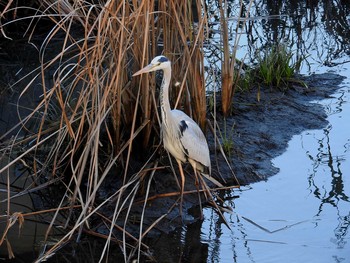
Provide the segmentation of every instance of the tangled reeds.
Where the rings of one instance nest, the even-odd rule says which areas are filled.
[[[21,6],[13,1],[2,3],[1,22],[0,27],[3,38],[12,38],[6,28],[23,20],[28,25],[25,32],[28,42],[35,46],[39,54],[40,64],[15,84],[27,79],[27,83],[20,92],[17,108],[19,121],[15,127],[1,137],[1,157],[4,164],[0,170],[6,186],[7,196],[3,203],[7,203],[6,215],[0,215],[8,221],[6,230],[2,235],[1,244],[6,240],[9,252],[13,251],[5,234],[17,222],[21,222],[33,213],[19,214],[11,208],[11,202],[17,195],[11,195],[12,185],[9,172],[12,167],[21,164],[29,169],[31,185],[21,194],[38,191],[44,187],[38,187],[43,183],[47,186],[58,184],[65,186],[61,196],[54,196],[56,208],[41,211],[53,214],[46,230],[46,242],[56,226],[67,228],[67,232],[58,241],[42,250],[38,262],[47,259],[73,237],[79,239],[83,229],[90,229],[92,220],[100,220],[108,231],[100,237],[105,239],[105,245],[100,257],[101,260],[107,257],[111,242],[118,243],[127,262],[136,254],[138,259],[147,251],[142,239],[167,213],[160,216],[144,230],[143,221],[147,202],[150,198],[150,187],[153,175],[160,168],[154,157],[159,149],[159,128],[158,103],[156,85],[157,79],[151,76],[143,76],[139,82],[131,78],[131,73],[142,67],[153,57],[161,52],[173,61],[174,80],[172,84],[172,106],[184,109],[204,129],[206,124],[206,99],[203,45],[208,24],[206,11],[202,1],[154,1],[90,1],[46,0],[37,2],[31,7]],[[142,190],[143,196],[140,214],[139,233],[136,237],[128,231],[133,205],[140,201],[138,193]],[[113,194],[101,198],[101,189],[107,177],[118,178]],[[223,86],[225,115],[232,100],[232,73],[231,80]],[[29,94],[39,94],[29,112],[23,110],[19,102]],[[234,60],[225,48],[223,80],[233,67]],[[114,207],[110,219],[102,215],[101,208],[112,202]],[[34,39],[39,30],[46,32],[41,43]],[[143,151],[142,162],[133,162],[138,154]],[[57,222],[63,211],[65,219],[64,225]],[[17,16],[25,10],[26,15],[22,17]],[[144,184],[146,176],[148,181]]]

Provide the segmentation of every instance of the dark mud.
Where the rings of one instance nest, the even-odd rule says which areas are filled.
[[[326,126],[328,122],[326,113],[322,105],[318,104],[317,101],[331,97],[333,93],[337,90],[344,77],[335,74],[325,73],[326,74],[312,75],[307,77],[299,76],[307,84],[307,88],[297,85],[283,92],[268,88],[260,89],[260,101],[257,100],[258,90],[250,91],[250,94],[244,93],[237,93],[234,98],[233,117],[226,120],[226,124],[227,130],[232,130],[231,138],[233,142],[233,152],[231,155],[231,165],[241,185],[266,179],[278,172],[278,168],[273,166],[272,159],[280,155],[285,151],[292,136],[300,133],[305,130],[312,129],[320,129]],[[230,174],[229,170],[225,169],[220,164],[221,174]],[[220,120],[221,127],[224,127],[223,120]]]

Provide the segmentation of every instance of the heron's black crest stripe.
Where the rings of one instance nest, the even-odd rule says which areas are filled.
[[[179,125],[181,136],[183,136],[183,132],[188,128],[188,126],[184,120],[183,120],[181,121],[180,121]]]
[[[169,61],[166,57],[162,56],[161,56],[158,61],[159,62],[161,63]]]

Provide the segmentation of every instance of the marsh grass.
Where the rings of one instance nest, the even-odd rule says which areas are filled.
[[[25,81],[26,85],[20,91],[17,106],[19,121],[9,132],[1,136],[1,158],[5,164],[0,170],[7,193],[5,214],[0,216],[7,221],[6,230],[1,234],[0,244],[7,244],[10,258],[15,255],[6,233],[18,222],[21,226],[32,213],[24,214],[14,210],[11,205],[16,196],[12,194],[13,186],[9,169],[21,165],[28,169],[32,183],[29,187],[19,190],[18,195],[34,193],[46,187],[60,186],[63,194],[53,197],[55,206],[34,213],[51,215],[38,261],[46,260],[72,239],[80,240],[83,232],[97,235],[106,242],[100,256],[100,261],[107,258],[111,245],[119,246],[126,262],[149,255],[142,238],[174,208],[161,215],[146,227],[144,223],[150,198],[152,178],[157,170],[162,169],[156,160],[160,146],[158,104],[155,75],[146,75],[139,78],[131,78],[132,73],[149,63],[150,59],[161,52],[173,61],[173,74],[180,85],[176,86],[172,83],[172,106],[183,109],[204,128],[206,124],[206,97],[202,48],[205,37],[204,32],[207,25],[206,11],[201,1],[194,1],[192,6],[189,1],[99,1],[93,4],[87,1],[47,0],[36,2],[32,7],[18,6],[12,1],[2,3],[3,9],[0,16],[3,20],[0,26],[2,36],[11,40],[11,35],[6,31],[9,26],[23,21],[28,25],[24,34],[30,44],[38,50],[40,65],[15,83],[14,88]],[[102,198],[105,179],[117,177],[116,189]],[[23,112],[21,102],[29,94],[39,94],[33,106]],[[66,234],[55,242],[50,242],[50,236],[56,227],[67,229]],[[39,44],[33,40],[42,23],[47,30],[44,40]],[[130,230],[135,208],[139,214],[137,235]],[[97,232],[91,221],[101,221],[107,231],[103,236]],[[144,151],[142,162],[135,163],[135,152]],[[18,10],[29,9],[30,16],[18,17]],[[108,206],[111,210],[110,216],[104,215],[103,209]],[[64,224],[58,221],[59,216],[65,218]],[[209,189],[203,181],[205,195]]]
[[[234,142],[232,138],[232,135],[234,131],[234,127],[233,126],[229,129],[228,130],[227,124],[227,120],[225,117],[223,121],[224,124],[223,131],[219,128],[218,129],[219,136],[221,139],[221,143],[224,153],[230,158],[232,157],[232,153],[234,149]]]
[[[278,44],[270,48],[267,48],[257,53],[257,66],[256,66],[253,74],[256,82],[260,82],[264,85],[270,87],[274,87],[280,90],[288,89],[291,83],[295,78],[295,74],[299,71],[302,60],[300,59],[296,61],[293,60],[293,52],[284,44]]]

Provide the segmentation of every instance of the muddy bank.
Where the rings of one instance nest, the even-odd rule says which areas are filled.
[[[298,134],[307,129],[321,129],[327,125],[327,116],[323,106],[317,103],[317,101],[331,97],[334,92],[338,89],[340,84],[344,78],[338,75],[329,73],[314,75],[306,77],[299,76],[307,85],[307,88],[296,85],[292,88],[283,92],[266,88],[260,90],[260,101],[257,100],[258,89],[250,91],[251,95],[244,93],[237,93],[234,98],[233,116],[226,121],[227,130],[232,131],[231,138],[233,142],[233,152],[230,159],[232,167],[241,185],[266,179],[278,172],[278,168],[274,167],[272,163],[272,159],[280,155],[285,151],[292,136]],[[231,174],[224,164],[219,166],[222,174]],[[220,120],[220,126],[224,127],[223,120]],[[221,157],[219,163],[223,162]],[[211,142],[214,140],[210,138]]]

